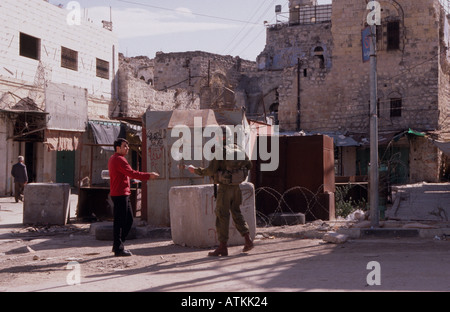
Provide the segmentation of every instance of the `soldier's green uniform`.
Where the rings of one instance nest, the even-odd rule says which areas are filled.
[[[242,193],[240,189],[239,184],[235,185],[231,184],[224,184],[219,181],[215,181],[218,185],[215,214],[216,214],[216,229],[218,237],[218,241],[222,243],[227,243],[229,236],[230,211],[236,228],[242,236],[249,234],[249,227],[242,214],[239,206],[242,204]],[[227,160],[224,154],[224,160],[219,160],[215,159],[211,160],[207,168],[196,168],[194,172],[201,176],[207,176],[214,177],[218,171],[224,171],[231,166],[243,168],[250,170],[252,166],[251,162],[246,156],[244,160]],[[224,153],[229,152],[233,152],[232,149],[236,149],[236,145],[231,149],[226,147]]]

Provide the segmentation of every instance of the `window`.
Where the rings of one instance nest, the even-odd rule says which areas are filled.
[[[20,33],[20,45],[19,52],[21,56],[27,57],[32,59],[39,60],[40,58],[40,39],[23,33]]]
[[[96,76],[105,79],[109,79],[109,62],[96,58]]]
[[[314,50],[314,54],[315,58],[319,60],[319,65],[321,69],[325,68],[325,66],[324,51],[322,47],[316,47]]]
[[[400,47],[400,25],[399,21],[396,21],[392,22],[388,22],[387,27],[387,50],[398,50]]]
[[[401,49],[400,35],[401,36],[400,20],[394,20],[396,21],[383,22],[382,26],[381,24],[376,26],[377,35],[376,33],[377,43],[377,51],[393,51]]]
[[[391,106],[390,113],[390,117],[401,117],[402,113],[402,99],[400,98],[391,98],[390,101],[390,108]]]
[[[61,47],[61,67],[69,69],[76,71],[78,71],[78,52],[64,47]]]

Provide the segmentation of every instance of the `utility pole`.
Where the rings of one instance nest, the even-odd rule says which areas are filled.
[[[370,181],[370,208],[371,226],[374,228],[379,227],[379,182],[378,159],[378,125],[377,102],[377,75],[376,34],[376,26],[374,23],[371,27],[371,32],[370,39],[371,37],[370,54],[370,171],[369,175]]]

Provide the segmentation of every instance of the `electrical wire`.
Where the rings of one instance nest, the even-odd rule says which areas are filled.
[[[248,36],[249,36],[252,30],[252,28],[249,28],[239,41],[235,42],[235,44],[234,45],[230,47],[229,51],[231,51],[228,53],[232,53],[244,40]],[[258,20],[262,20],[264,16],[273,6],[273,4],[278,0],[273,0],[266,8],[263,12],[257,19]],[[263,31],[265,31],[265,28],[262,23],[258,24],[262,27],[262,31],[257,35],[259,36],[254,37],[253,42],[258,38]],[[258,10],[264,6],[262,5],[261,5]],[[257,13],[256,10],[255,13]],[[243,30],[245,27],[242,29]]]
[[[254,39],[250,41],[244,49],[239,52],[239,55],[243,54],[253,43],[256,39],[258,39],[265,31],[266,33],[266,28],[264,28],[258,35],[253,38]],[[269,22],[269,24],[273,22],[273,20],[277,17],[273,17]],[[289,2],[284,5],[285,6],[289,4]]]
[[[256,25],[259,25],[259,23],[250,22],[237,19],[223,17],[210,15],[206,14],[191,12],[188,14],[214,19],[229,21],[234,22],[243,23],[247,24],[248,23]],[[176,12],[180,12],[175,9],[174,9],[163,7],[152,5],[147,4],[133,1],[121,0],[116,0],[116,1],[140,6],[153,8],[161,10],[171,11]]]
[[[246,28],[250,21],[252,21],[252,20],[263,6],[264,5],[260,5],[257,11],[256,9],[253,14],[248,21],[238,32],[233,38],[226,46],[227,48],[224,49],[222,53],[222,54],[226,54],[226,50],[227,52],[229,48],[230,50],[230,45],[235,41],[244,30]],[[269,0],[265,0],[266,2]],[[232,49],[231,50],[232,52]]]

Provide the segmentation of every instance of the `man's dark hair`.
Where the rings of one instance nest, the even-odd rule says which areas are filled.
[[[117,147],[120,147],[122,144],[124,142],[128,144],[130,143],[125,139],[123,138],[119,138],[115,140],[114,145],[114,149],[115,153],[117,151]]]

